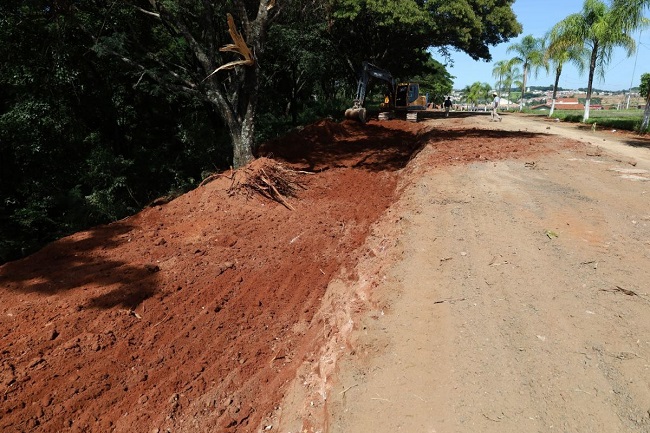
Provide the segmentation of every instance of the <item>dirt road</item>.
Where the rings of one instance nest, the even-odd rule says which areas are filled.
[[[490,123],[487,114],[472,113],[447,119],[359,123],[324,120],[265,144],[263,157],[238,171],[217,174],[193,191],[123,220],[67,236],[25,259],[0,265],[0,432],[90,432],[253,433],[264,432],[337,433],[646,432],[650,431],[650,142],[613,132],[596,131],[509,115],[500,123]],[[268,193],[271,174],[284,194],[274,200]]]
[[[348,309],[348,338],[338,338],[323,355],[326,365],[336,363],[336,372],[328,376],[321,371],[319,392],[287,399],[285,413],[306,402],[302,420],[285,415],[281,431],[327,431],[332,433],[403,432],[451,433],[498,432],[650,432],[650,149],[616,133],[595,131],[508,115],[502,123],[490,123],[488,117],[428,120],[435,129],[483,131],[486,147],[499,138],[485,133],[490,130],[512,131],[527,139],[528,133],[543,134],[553,144],[554,152],[523,158],[440,167],[430,165],[439,148],[428,144],[417,157],[404,181],[402,197],[376,226],[368,248],[373,252],[360,266],[354,300],[339,301],[333,311]],[[307,388],[311,382],[303,376],[295,388]],[[448,134],[451,147],[463,139]]]

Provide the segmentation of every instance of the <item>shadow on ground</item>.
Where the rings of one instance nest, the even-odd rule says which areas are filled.
[[[96,227],[87,231],[78,233],[50,244],[34,254],[23,259],[7,263],[0,267],[0,287],[14,291],[50,295],[89,286],[110,287],[110,291],[90,300],[88,307],[109,308],[120,305],[126,308],[134,308],[144,300],[152,296],[156,290],[156,266],[138,266],[122,260],[108,259],[101,254],[103,250],[112,249],[123,243],[128,241],[127,237],[132,228],[129,224],[116,223],[109,225]]]

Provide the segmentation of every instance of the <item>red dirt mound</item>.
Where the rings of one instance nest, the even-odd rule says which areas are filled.
[[[300,186],[293,195],[281,194],[286,203],[258,195],[254,189],[242,194],[233,193],[247,169],[217,176],[215,180],[165,205],[150,208],[130,218],[63,238],[28,258],[0,266],[0,430],[4,432],[152,432],[252,432],[265,425],[299,367],[324,337],[313,320],[329,282],[337,276],[353,280],[359,250],[372,225],[395,199],[399,172],[427,142],[436,149],[424,163],[431,166],[513,156],[514,152],[533,149],[541,138],[532,136],[490,137],[493,132],[434,131],[429,126],[401,121],[337,124],[325,121],[264,145],[259,155],[272,155]]]
[[[427,129],[424,125],[404,121],[372,122],[365,124],[348,120],[338,123],[325,120],[264,144],[259,148],[258,155],[282,160],[298,169],[312,171],[320,171],[335,167],[363,167],[373,169],[395,169],[404,165],[418,144],[417,137]]]
[[[357,125],[323,122],[292,135],[283,142],[311,144],[311,151],[299,153],[314,160],[321,174],[291,173],[305,187],[284,198],[293,210],[258,194],[232,194],[234,184],[243,180],[243,170],[223,176],[167,204],[148,209],[128,219],[72,235],[50,245],[28,258],[0,266],[0,336],[2,340],[0,375],[0,428],[3,432],[118,431],[254,431],[273,410],[308,349],[318,342],[309,325],[330,280],[346,268],[350,273],[355,264],[354,250],[362,244],[371,225],[394,199],[397,169],[403,167],[418,144],[411,127],[393,130],[373,125],[361,130]],[[296,157],[290,152],[283,152],[289,160]]]

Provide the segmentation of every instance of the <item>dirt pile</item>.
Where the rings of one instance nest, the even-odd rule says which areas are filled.
[[[418,134],[424,127],[395,121],[389,128],[374,123],[362,129],[356,124],[336,124],[325,121],[266,146],[300,186],[294,196],[283,194],[286,204],[252,193],[233,193],[233,185],[243,179],[240,173],[227,173],[166,205],[150,208],[128,219],[69,236],[24,259],[0,267],[0,337],[2,341],[0,373],[0,429],[4,432],[37,431],[147,432],[154,431],[253,431],[270,415],[297,368],[322,336],[311,324],[329,281],[341,273],[354,280],[355,250],[363,244],[370,226],[393,201],[398,169],[403,168],[419,144]],[[319,174],[297,173],[296,168],[318,170]]]
[[[150,208],[128,219],[70,236],[50,245],[30,257],[0,266],[0,429],[4,432],[48,432],[71,431],[104,432],[212,432],[216,431],[253,432],[268,424],[300,366],[317,360],[312,355],[336,330],[325,331],[317,314],[331,280],[354,282],[357,277],[355,266],[366,253],[364,243],[372,226],[395,200],[399,186],[426,168],[524,156],[547,150],[537,133],[465,129],[453,118],[442,129],[425,122],[371,122],[367,124],[321,122],[264,145],[259,154],[267,158],[247,169],[270,178],[265,167],[281,167],[298,187],[290,193],[279,191],[281,198],[259,194],[271,183],[256,177],[258,189],[237,188],[248,181],[243,172],[226,173],[167,204]],[[424,145],[431,147],[426,158],[415,158]]]

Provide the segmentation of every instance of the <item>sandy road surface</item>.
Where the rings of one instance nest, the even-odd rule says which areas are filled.
[[[314,430],[336,433],[397,432],[650,432],[650,149],[619,143],[614,135],[510,116],[501,123],[491,123],[484,117],[457,120],[455,128],[499,129],[557,134],[592,144],[537,157],[442,168],[417,166],[397,205],[382,224],[400,234],[385,258],[392,264],[380,269],[368,303],[374,307],[357,317],[349,346],[345,348],[325,404],[328,419]],[[427,146],[417,158],[424,163],[434,148]],[[444,129],[444,120],[431,120]]]

